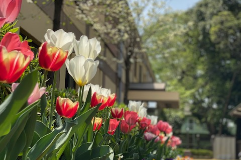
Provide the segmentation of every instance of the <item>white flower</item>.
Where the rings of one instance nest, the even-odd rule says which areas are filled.
[[[149,116],[151,115],[147,115],[147,118],[150,119],[151,119],[151,123],[152,125],[156,125],[157,123],[158,117],[153,115]]]
[[[101,51],[101,47],[100,43],[96,38],[88,39],[88,37],[83,35],[84,36],[81,36],[79,41],[75,40],[74,46],[75,54],[77,55],[81,55],[87,58],[95,59],[98,56]]]
[[[76,56],[70,60],[68,58],[65,63],[69,74],[72,76],[75,81],[79,86],[83,86],[89,82],[95,75],[97,71],[97,69],[99,62],[92,59],[87,58],[87,59],[83,56]]]
[[[74,45],[75,36],[74,33],[70,32],[66,32],[62,29],[60,29],[54,32],[53,30],[49,29],[48,29],[45,35],[44,36],[44,37],[48,44],[50,44],[50,46],[54,46],[58,48],[60,48],[65,51],[68,51],[68,56],[72,53]]]
[[[147,109],[144,107],[140,107],[138,112],[138,116],[141,118],[143,118],[147,116]]]
[[[141,105],[142,107],[145,105],[140,103],[142,102],[138,101],[129,101],[128,107],[130,111],[138,112]]]
[[[171,137],[173,136],[173,132],[170,132],[170,133],[166,135],[166,136],[170,138]]]
[[[92,90],[92,96],[96,91],[97,95],[102,95],[103,95],[103,96],[108,98],[111,94],[111,93],[110,89],[103,88],[98,85],[91,84],[87,84],[89,85],[85,85],[84,87],[83,100],[85,103],[90,86]]]
[[[139,101],[129,101],[128,107],[130,111],[132,111],[137,112],[139,117],[141,118],[146,117],[147,113],[147,109],[144,107],[144,103],[142,103]]]

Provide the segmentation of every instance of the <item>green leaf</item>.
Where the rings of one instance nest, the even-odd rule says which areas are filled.
[[[44,93],[41,97],[40,107],[41,109],[41,114],[42,120],[43,122],[43,118],[45,115],[44,116],[46,105],[47,107],[47,101],[46,96]]]
[[[9,133],[11,128],[11,125],[15,122],[17,118],[16,115],[22,107],[27,101],[28,98],[32,92],[37,82],[37,71],[34,71],[26,76],[18,86],[13,93],[11,93],[9,97],[0,105],[0,129],[1,127],[0,133],[0,137]]]
[[[13,126],[13,127],[10,132],[1,139],[0,140],[0,152],[2,152],[13,136],[17,136],[14,134],[16,133],[18,134],[20,130],[22,130],[24,128],[28,117],[27,117],[34,107],[36,107],[39,101],[37,101],[32,104],[28,106],[22,111],[21,110],[21,114],[19,113],[17,114],[20,114],[19,118],[17,120]]]
[[[19,29],[19,27],[18,27],[11,29],[7,32],[11,32],[14,33],[18,31]]]
[[[42,137],[50,133],[51,131],[45,124],[40,121],[37,120],[35,124],[35,132],[41,137]]]
[[[44,156],[48,153],[49,149],[53,146],[58,139],[64,132],[62,132],[63,130],[63,128],[57,128],[52,132],[46,135],[41,138],[37,142],[29,151],[27,157],[31,160],[39,160],[43,158],[43,156]]]

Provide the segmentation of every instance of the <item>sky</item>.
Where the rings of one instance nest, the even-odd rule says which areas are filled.
[[[192,7],[199,1],[201,0],[166,0],[167,5],[168,5],[175,11],[181,10],[184,11]]]

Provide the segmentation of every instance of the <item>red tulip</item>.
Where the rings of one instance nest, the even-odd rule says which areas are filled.
[[[111,110],[111,114],[113,118],[120,118],[118,119],[122,118],[124,111],[124,109],[122,108],[112,108]]]
[[[39,88],[39,84],[36,84],[35,88],[34,89],[28,99],[28,104],[32,104],[33,103],[39,99],[40,99],[43,94],[45,93],[46,89],[47,88],[43,87]],[[20,83],[13,83],[12,86],[12,92],[16,89],[19,84]]]
[[[101,128],[102,124],[102,118],[96,117],[92,119],[93,129],[93,131],[99,130]],[[94,123],[94,124],[93,125],[93,123]]]
[[[79,103],[77,102],[73,103],[70,99],[66,98],[62,98],[59,96],[58,98],[57,96],[56,107],[57,113],[61,116],[67,118],[72,118],[76,113],[78,109],[79,105]]]
[[[159,130],[168,134],[172,132],[172,126],[171,126],[166,122],[164,122],[160,120],[157,124],[157,126]]]
[[[0,82],[7,83],[12,83],[19,79],[19,78],[27,67],[34,56],[33,52],[30,49],[27,41],[21,42],[20,41],[19,37],[17,34],[8,32],[3,38],[0,43],[0,68],[1,72],[0,77]]]
[[[13,22],[17,17],[20,11],[21,7],[22,0],[1,0],[0,11],[0,28],[5,24],[3,23],[9,22]]]
[[[115,131],[118,126],[120,121],[118,121],[115,119],[110,119],[109,124],[108,133],[112,135],[116,132]]]
[[[135,125],[137,121],[138,117],[138,114],[136,112],[132,111],[125,111],[124,116],[124,118],[127,124],[128,123],[130,125]]]
[[[125,120],[121,120],[120,130],[124,133],[126,134],[131,132],[130,131],[135,127],[135,123],[134,125],[129,125],[128,122],[127,124]]]
[[[139,121],[138,121],[140,129],[145,129],[151,124],[151,120],[145,117],[144,117]]]
[[[100,105],[99,110],[102,110],[107,107],[108,103],[108,98],[102,95],[98,95],[96,92],[92,95],[91,102],[91,107],[93,107],[99,104],[100,103],[101,103],[101,107]]]
[[[44,42],[39,49],[39,63],[41,67],[49,71],[56,71],[60,69],[64,63],[67,58],[68,54],[68,51],[63,51],[62,49],[55,47],[51,46],[46,42]]]
[[[158,130],[157,125],[151,125],[151,123],[148,127],[147,132],[150,132],[156,135],[159,135],[160,133],[159,128]]]
[[[108,100],[108,106],[110,107],[114,105],[116,98],[116,94],[112,93],[114,94],[109,95]]]

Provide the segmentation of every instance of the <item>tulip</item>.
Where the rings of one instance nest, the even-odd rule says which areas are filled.
[[[153,115],[149,116],[151,115],[147,115],[147,118],[151,119],[151,123],[152,125],[156,125],[157,123],[158,117]]]
[[[33,52],[31,51],[27,41],[21,42],[20,41],[19,37],[17,34],[8,32],[3,38],[0,43],[0,68],[1,72],[0,77],[0,82],[7,83],[12,83],[19,79],[19,78],[27,67],[34,56]]]
[[[77,55],[81,55],[85,57],[86,58],[90,58],[94,60],[99,54],[101,52],[101,48],[100,43],[96,38],[88,39],[88,37],[83,35],[84,36],[81,36],[79,41],[75,40],[74,46],[75,54]]]
[[[66,98],[57,97],[56,106],[57,113],[61,116],[67,118],[72,118],[76,113],[78,109],[79,105],[79,103],[77,102],[73,103],[70,99]]]
[[[149,141],[155,138],[155,141],[153,142],[157,142],[160,141],[160,138],[156,136],[156,135],[149,132],[145,132],[144,135],[145,140]]]
[[[83,86],[89,82],[95,75],[97,71],[97,69],[99,62],[91,59],[87,59],[83,56],[76,56],[70,60],[67,59],[65,63],[69,74],[72,76],[75,81],[79,86]]]
[[[139,101],[129,101],[128,107],[130,111],[132,111],[137,112],[139,117],[141,118],[146,117],[147,113],[147,109],[144,107],[144,103],[142,103]]]
[[[125,134],[132,132],[130,131],[135,127],[135,123],[134,125],[129,125],[125,120],[121,120],[120,130]]]
[[[116,98],[116,94],[112,93],[114,94],[110,94],[108,98],[108,107],[110,107],[114,105]]]
[[[140,127],[140,129],[145,129],[151,124],[151,120],[145,117],[143,118],[138,122]]]
[[[122,108],[112,108],[111,110],[111,114],[113,118],[120,118],[118,119],[122,118],[124,111],[124,109]]]
[[[170,146],[174,148],[178,145],[180,145],[182,142],[179,137],[173,136],[172,136],[170,140],[171,140]]]
[[[56,71],[60,69],[64,63],[67,58],[68,52],[63,50],[56,47],[54,47],[50,46],[47,42],[44,42],[39,49],[39,63],[41,67],[49,71]]]
[[[110,119],[109,123],[108,134],[113,135],[114,134],[116,129],[118,126],[120,121],[118,121],[115,119]]]
[[[68,55],[68,56],[72,53],[74,45],[75,36],[74,33],[70,32],[66,32],[62,29],[60,29],[54,32],[54,31],[50,29],[49,28],[44,36],[45,39],[50,46],[55,47],[59,49],[62,49],[63,51],[67,51]]]
[[[137,121],[138,117],[137,113],[133,111],[125,111],[124,116],[124,118],[127,124],[128,123],[130,125],[135,125]]]
[[[159,135],[160,133],[160,132],[156,125],[152,125],[151,123],[148,127],[147,132],[150,132],[156,135]]]
[[[157,124],[157,126],[159,130],[168,134],[172,132],[172,127],[166,122],[164,122],[160,120]]]
[[[17,17],[19,13],[21,8],[22,0],[1,0],[0,11],[0,28],[7,22],[13,22]]]
[[[45,87],[39,88],[39,84],[37,83],[33,91],[29,97],[28,99],[28,103],[29,105],[33,103],[39,99],[40,99],[42,95],[46,92],[46,88]],[[19,84],[20,83],[13,83],[12,86],[12,92],[16,89]]]
[[[97,95],[97,93],[95,92],[92,97],[91,100],[91,107],[93,107],[99,104],[100,103],[101,103],[101,107],[100,105],[99,110],[103,110],[106,106],[107,108],[108,102],[108,98],[103,96],[104,95]]]
[[[99,130],[101,127],[102,126],[102,118],[96,117],[92,119],[92,124],[93,124],[93,131]],[[95,121],[93,122],[93,121]],[[94,124],[93,123],[94,123]]]

